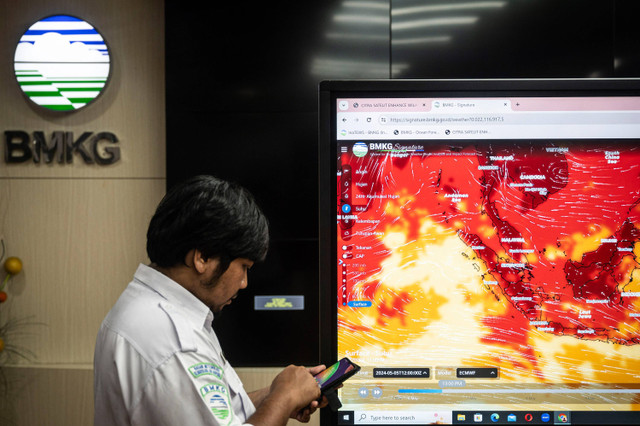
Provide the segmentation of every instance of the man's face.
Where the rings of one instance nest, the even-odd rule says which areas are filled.
[[[207,276],[196,290],[195,295],[215,313],[219,313],[223,308],[228,305],[236,298],[239,291],[247,287],[248,282],[247,273],[254,262],[248,259],[242,258],[237,258],[231,262],[228,268],[220,277],[216,278],[217,274],[217,270]]]

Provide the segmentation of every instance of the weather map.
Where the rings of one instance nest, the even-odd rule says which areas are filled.
[[[428,389],[457,369],[466,367],[497,372],[496,377],[466,380],[464,387],[553,388],[614,389],[622,391],[604,396],[559,394],[551,398],[518,394],[500,395],[500,404],[559,403],[571,408],[601,403],[618,404],[619,409],[640,410],[640,272],[640,146],[629,141],[482,141],[475,142],[343,143],[338,146],[337,209],[338,356],[349,356],[364,367],[360,377],[375,377],[374,367],[429,367],[429,378],[411,379],[412,386]],[[495,403],[495,395],[471,398],[474,403]],[[397,379],[392,393],[407,386]],[[357,392],[357,382],[344,392]]]

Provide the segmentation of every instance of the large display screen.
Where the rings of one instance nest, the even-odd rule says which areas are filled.
[[[413,424],[640,424],[640,84],[637,80],[431,81],[324,82],[320,88],[321,285],[323,290],[323,356],[335,359],[347,356],[363,368],[340,389],[341,411],[331,416],[323,415],[322,424],[358,425]]]

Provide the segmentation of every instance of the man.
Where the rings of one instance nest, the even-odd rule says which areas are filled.
[[[95,425],[238,425],[248,423],[256,426],[284,425],[290,417],[305,422],[318,407],[326,405],[326,398],[319,404],[320,390],[313,376],[325,366],[310,368],[288,366],[274,379],[270,387],[247,394],[238,376],[224,357],[217,338],[211,326],[213,317],[234,300],[240,290],[247,287],[247,272],[254,262],[264,260],[268,246],[268,223],[249,193],[239,186],[208,176],[198,176],[171,189],[160,203],[150,223],[147,235],[147,251],[151,262],[150,266],[139,265],[133,279],[104,320],[98,334],[94,357]],[[244,330],[238,330],[238,338],[243,338]]]

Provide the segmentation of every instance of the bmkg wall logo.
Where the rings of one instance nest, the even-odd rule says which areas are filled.
[[[21,38],[17,47],[14,58],[15,75],[21,88],[30,100],[42,107],[58,111],[70,111],[79,109],[87,105],[99,95],[106,85],[110,71],[110,56],[105,40],[92,25],[78,18],[66,15],[57,15],[45,18],[32,25]]]
[[[110,73],[110,55],[104,39],[90,24],[78,18],[66,15],[56,15],[41,20],[32,25],[21,37],[14,56],[15,75],[21,88],[28,98],[39,106],[56,111],[72,111],[82,108],[98,97],[107,83]],[[114,133],[85,131],[80,134],[62,130],[52,132],[50,138],[41,129],[30,133],[23,130],[5,130],[4,158],[6,163],[47,163],[72,164],[75,157],[81,158],[85,164],[110,165],[120,161],[119,139]]]

